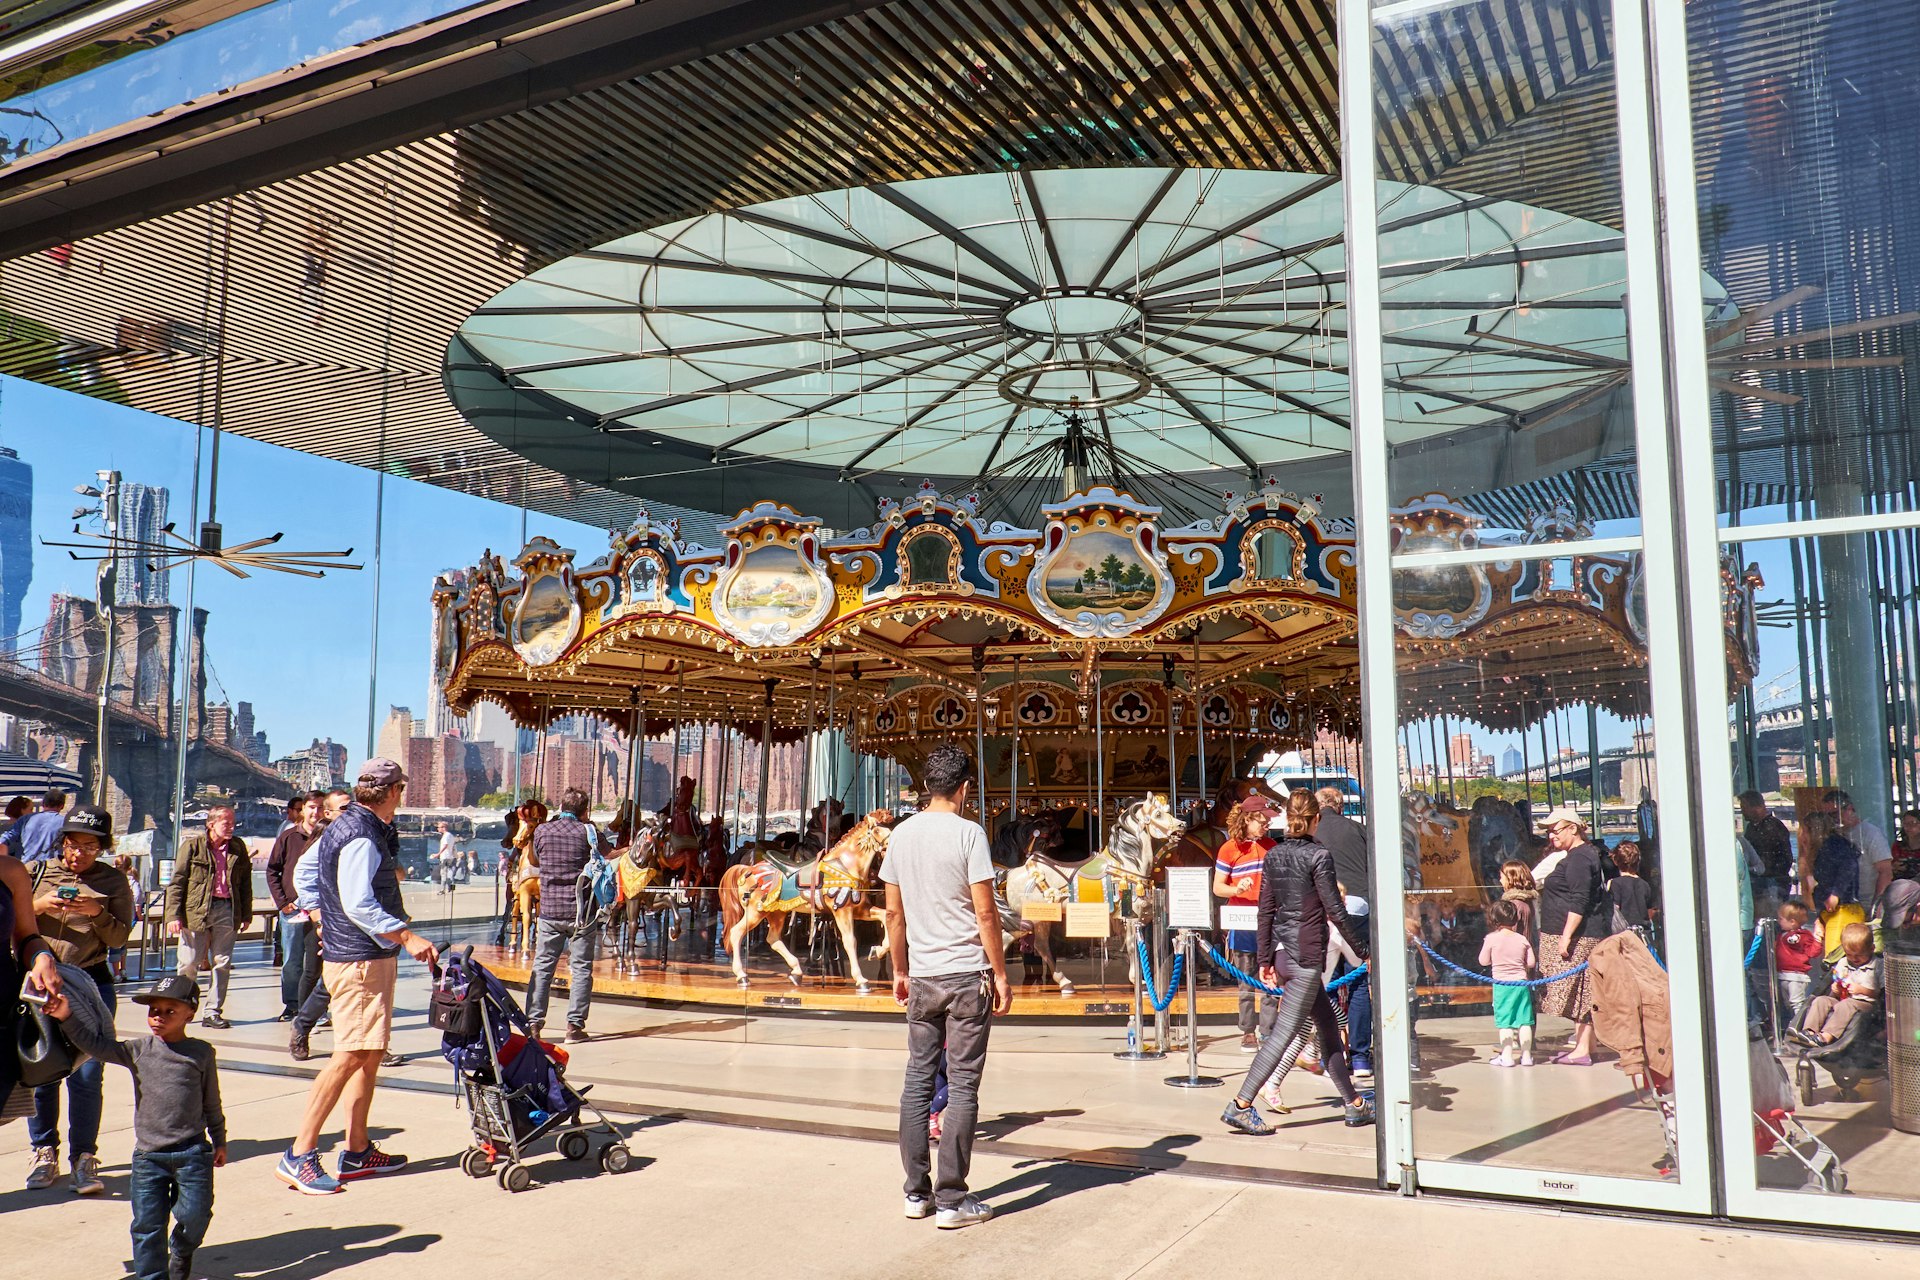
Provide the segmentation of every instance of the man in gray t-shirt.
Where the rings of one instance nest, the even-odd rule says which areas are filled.
[[[905,1214],[916,1219],[935,1214],[938,1227],[952,1229],[987,1221],[992,1211],[966,1190],[991,1013],[1006,1013],[1011,1001],[987,838],[980,826],[960,816],[971,784],[971,760],[959,748],[945,743],[929,753],[924,772],[927,809],[895,827],[882,868],[896,1000],[907,1008],[909,1059],[900,1103],[899,1142],[905,1174]],[[928,1122],[943,1054],[949,1087],[937,1182],[933,1183]]]

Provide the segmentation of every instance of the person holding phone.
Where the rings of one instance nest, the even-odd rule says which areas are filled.
[[[1005,1014],[1012,1004],[1000,923],[993,893],[994,870],[984,829],[961,816],[972,780],[972,758],[949,742],[930,752],[924,770],[925,809],[894,828],[880,873],[885,889],[895,1000],[907,1010],[909,1060],[900,1101],[898,1138],[905,1175],[905,1215],[912,1220],[934,1215],[940,1229],[962,1228],[990,1220],[993,1211],[968,1192],[967,1180],[992,1013]],[[949,1099],[945,1109],[937,1183],[932,1178],[929,1126],[936,1074],[945,1048]]]
[[[94,805],[75,806],[62,827],[60,857],[34,865],[30,872],[31,900],[38,931],[58,962],[83,970],[95,983],[109,1014],[115,1008],[115,990],[107,952],[126,944],[135,920],[133,889],[127,877],[101,858],[113,846],[112,816]],[[25,1186],[32,1190],[50,1189],[59,1182],[58,1142],[63,1088],[69,1101],[68,1136],[74,1193],[95,1196],[106,1190],[98,1175],[97,1145],[102,1113],[102,1069],[98,1059],[88,1058],[64,1080],[34,1090],[35,1112],[28,1126],[33,1155]]]

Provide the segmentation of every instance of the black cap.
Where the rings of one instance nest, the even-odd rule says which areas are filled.
[[[191,1009],[197,1009],[199,1002],[199,989],[194,978],[182,976],[159,979],[148,989],[134,994],[131,998],[135,1003],[150,1005],[161,999],[173,1000],[186,1005]]]
[[[61,829],[61,834],[91,834],[99,839],[102,850],[111,849],[113,842],[113,824],[111,815],[105,809],[92,805],[78,805],[66,819]]]

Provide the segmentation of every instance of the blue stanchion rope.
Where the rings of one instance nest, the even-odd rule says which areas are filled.
[[[1764,934],[1756,934],[1743,963],[1743,968],[1750,967],[1754,964],[1761,952]]]
[[[1585,962],[1553,976],[1534,979],[1496,979],[1489,975],[1480,974],[1457,964],[1436,952],[1423,941],[1417,944],[1426,955],[1446,968],[1463,975],[1496,986],[1536,988],[1569,979],[1588,969],[1589,965]]]
[[[1184,971],[1184,954],[1175,953],[1164,995],[1156,991],[1149,952],[1144,938],[1137,938],[1136,943],[1144,990],[1155,1012],[1163,1012],[1168,1008],[1180,986]]]
[[[1241,985],[1278,997],[1285,993],[1282,987],[1270,985],[1246,973],[1234,965],[1209,942],[1202,942],[1202,948],[1211,964]],[[1330,993],[1359,981],[1368,971],[1368,965],[1363,965],[1326,984],[1326,990]]]

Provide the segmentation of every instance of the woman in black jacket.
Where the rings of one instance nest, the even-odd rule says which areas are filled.
[[[1533,870],[1539,885],[1539,967],[1543,979],[1580,970],[1576,975],[1545,984],[1539,990],[1539,1012],[1569,1019],[1576,1025],[1572,1043],[1552,1060],[1560,1065],[1591,1066],[1593,1041],[1592,996],[1588,973],[1582,968],[1596,945],[1609,934],[1600,851],[1587,839],[1585,825],[1574,808],[1563,806],[1550,811],[1540,825],[1547,835],[1550,852]]]
[[[1319,1040],[1324,1069],[1345,1103],[1345,1123],[1352,1128],[1373,1123],[1372,1105],[1360,1097],[1351,1081],[1334,1007],[1322,981],[1330,925],[1338,929],[1355,953],[1364,960],[1370,954],[1366,937],[1346,914],[1329,851],[1312,838],[1320,808],[1313,794],[1302,787],[1287,796],[1287,836],[1267,852],[1263,866],[1256,944],[1261,981],[1283,987],[1284,995],[1271,1032],[1265,1037],[1236,1097],[1222,1114],[1223,1123],[1238,1131],[1259,1136],[1274,1133],[1253,1106],[1254,1099],[1310,1016]]]

